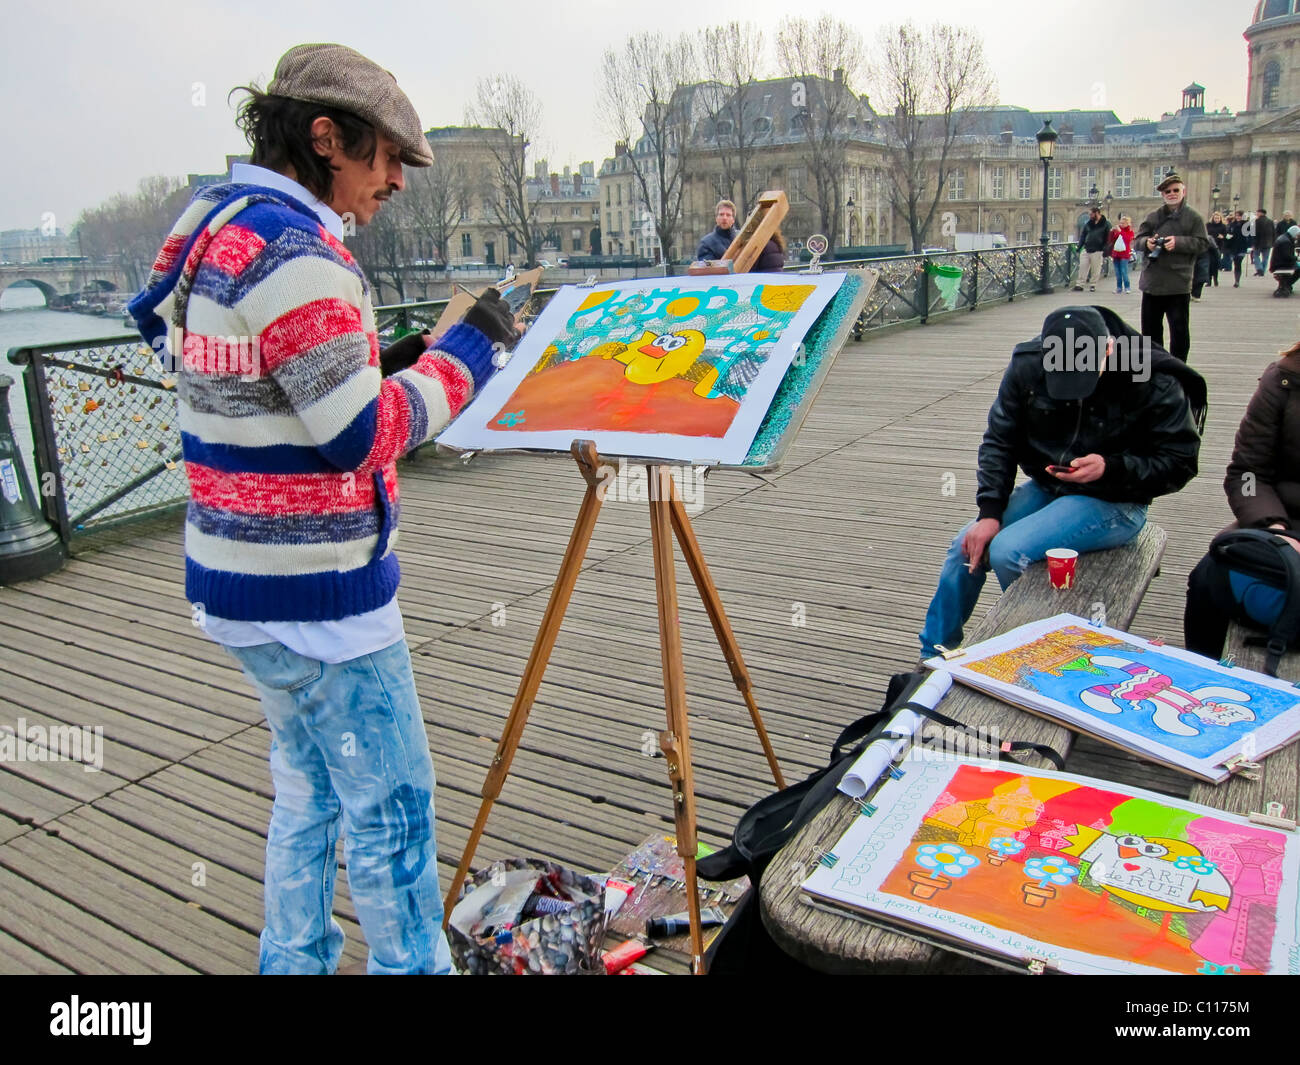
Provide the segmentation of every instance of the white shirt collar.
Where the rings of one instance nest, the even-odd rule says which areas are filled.
[[[314,212],[330,234],[338,240],[343,240],[342,218],[331,208],[318,199],[305,187],[283,174],[263,167],[241,162],[231,166],[231,182],[253,184],[271,188],[294,197]]]

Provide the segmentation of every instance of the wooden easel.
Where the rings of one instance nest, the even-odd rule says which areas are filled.
[[[671,473],[668,467],[649,464],[650,517],[667,725],[658,738],[665,757],[672,791],[678,854],[684,859],[694,974],[703,974],[703,948],[696,871],[696,812],[672,538],[676,536],[735,682],[745,701],[778,788],[786,786],[753,695],[751,683],[735,637]],[[591,440],[578,440],[570,449],[587,486],[558,574],[508,718],[481,792],[483,801],[445,902],[444,927],[449,920],[492,809],[507,777],[586,554],[602,502],[600,459]]]

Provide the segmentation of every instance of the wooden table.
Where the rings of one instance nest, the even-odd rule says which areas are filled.
[[[1003,972],[876,924],[809,906],[799,886],[811,871],[815,848],[830,850],[860,811],[847,796],[838,795],[776,855],[763,878],[760,891],[762,920],[782,950],[806,965],[827,972]],[[967,636],[967,643],[977,642],[1055,613],[1070,612],[1089,619],[1104,611],[1105,625],[1126,630],[1159,566],[1166,542],[1165,530],[1149,524],[1132,543],[1110,551],[1082,555],[1074,588],[1058,592],[1050,587],[1044,563],[1032,565]],[[1066,756],[1073,734],[1066,728],[957,684],[941,705],[942,712],[968,725],[993,730],[1003,739],[1044,743]],[[1031,764],[1051,765],[1030,755],[1019,755]]]

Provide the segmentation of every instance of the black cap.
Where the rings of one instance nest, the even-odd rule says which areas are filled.
[[[1090,396],[1097,386],[1110,332],[1101,313],[1093,306],[1068,306],[1052,311],[1044,320],[1042,334],[1046,392],[1053,400],[1078,400]]]

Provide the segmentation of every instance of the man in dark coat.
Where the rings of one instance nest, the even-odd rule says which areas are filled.
[[[735,206],[732,201],[724,199],[717,204],[715,210],[716,227],[700,241],[695,254],[696,261],[721,260],[737,235],[735,227]]]
[[[1083,291],[1084,284],[1088,284],[1090,291],[1095,291],[1095,283],[1102,275],[1102,265],[1111,226],[1100,209],[1095,205],[1090,208],[1089,219],[1081,229],[1079,238],[1080,260],[1073,291]]]
[[[1198,258],[1209,248],[1210,242],[1203,218],[1185,201],[1186,187],[1181,177],[1171,171],[1158,186],[1164,200],[1162,207],[1148,215],[1136,233],[1136,246],[1146,254],[1147,260],[1139,280],[1139,287],[1143,294],[1141,313],[1141,330],[1159,347],[1164,347],[1164,319],[1168,317],[1170,330],[1169,353],[1186,362],[1190,349],[1189,311],[1194,270]]]
[[[1254,238],[1252,258],[1256,277],[1263,277],[1270,252],[1271,252],[1277,235],[1275,224],[1267,215],[1262,207],[1257,209],[1254,227]]]
[[[1049,313],[1039,336],[1016,346],[999,388],[978,457],[976,516],[952,541],[919,638],[923,657],[934,655],[939,644],[956,649],[991,567],[1004,589],[1053,547],[1090,552],[1122,545],[1140,533],[1153,498],[1180,490],[1196,474],[1207,387],[1193,369],[1153,344],[1107,307],[1071,306]],[[1016,487],[1018,469],[1029,478]]]
[[[1272,252],[1269,268],[1277,282],[1277,287],[1273,293],[1274,297],[1289,298],[1292,294],[1292,288],[1295,282],[1297,266],[1296,240],[1300,235],[1300,226],[1293,226],[1277,237]]]

